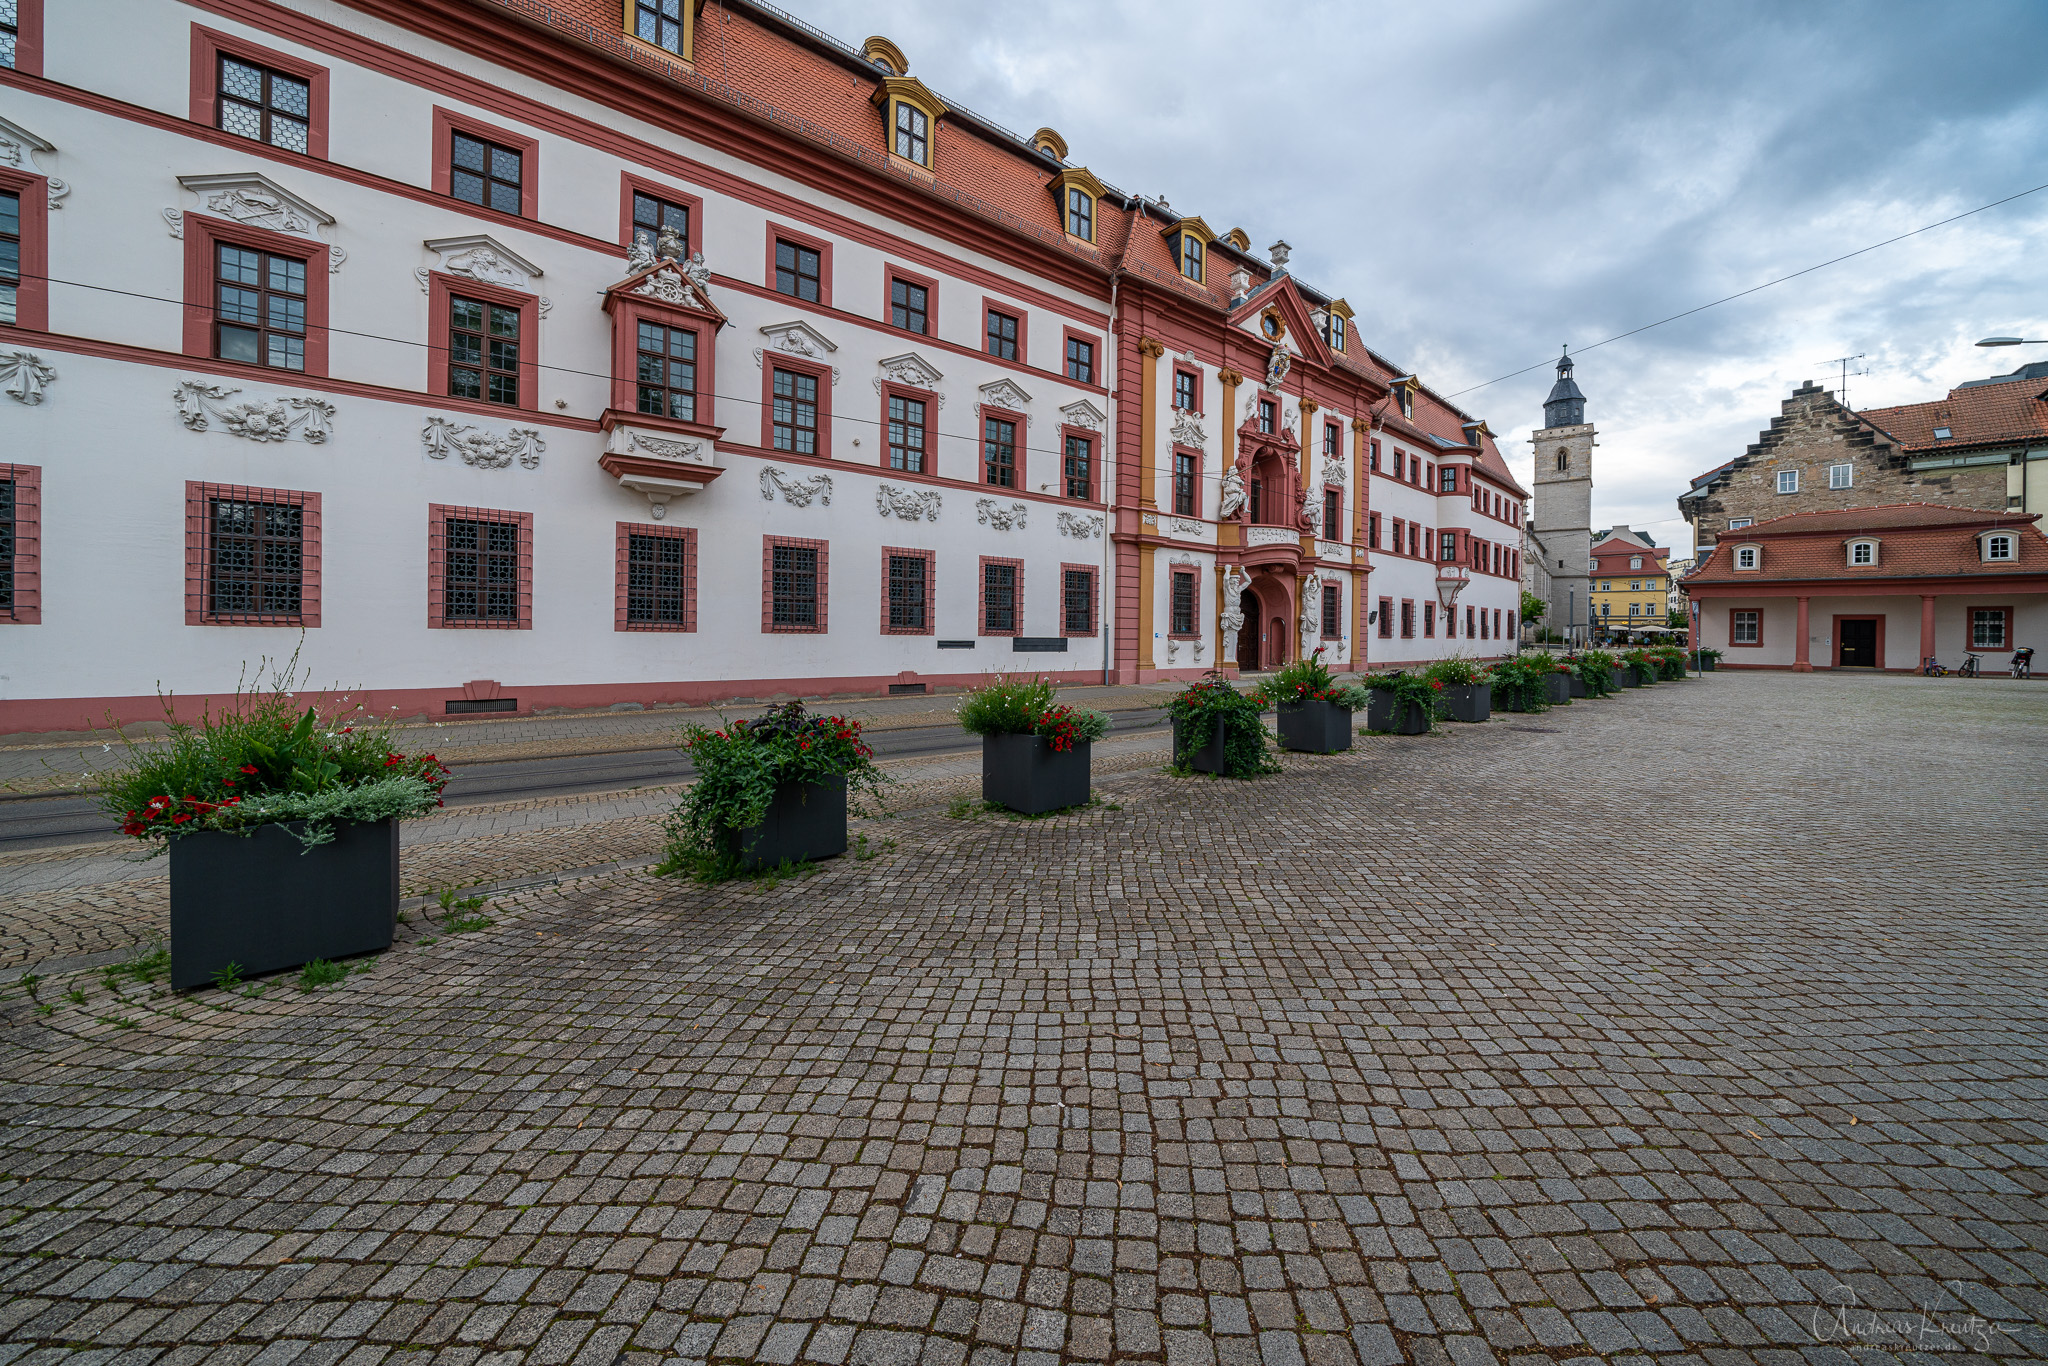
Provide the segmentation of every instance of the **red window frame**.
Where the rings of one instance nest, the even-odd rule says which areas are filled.
[[[1104,359],[1103,339],[1100,335],[1069,327],[1063,326],[1058,375],[1067,383],[1087,386],[1099,392],[1107,392],[1103,383]],[[1087,343],[1090,347],[1092,378],[1087,380],[1076,379],[1068,373],[1067,344],[1070,340]]]
[[[1060,635],[1069,638],[1091,638],[1099,634],[1101,629],[1100,566],[1083,564],[1061,563],[1059,611]],[[1085,573],[1089,578],[1090,610],[1089,629],[1080,632],[1069,628],[1067,612],[1067,576],[1071,573]]]
[[[1322,589],[1320,633],[1322,640],[1341,639],[1344,634],[1343,587],[1338,584],[1324,584]]]
[[[432,191],[464,206],[460,212],[485,215],[491,219],[511,223],[538,220],[539,140],[440,106],[434,106],[432,120]],[[516,217],[490,207],[452,199],[452,135],[456,132],[517,151],[521,154],[520,212]]]
[[[928,478],[936,476],[936,445],[939,398],[933,391],[883,381],[880,385],[880,467],[885,473],[903,475],[920,475]],[[891,463],[894,449],[891,439],[891,423],[890,406],[892,398],[922,402],[925,407],[921,468],[916,470],[898,469]]]
[[[880,633],[885,635],[906,636],[930,636],[935,634],[935,582],[936,556],[933,550],[886,546],[881,551]],[[894,626],[891,622],[891,560],[900,558],[920,559],[925,562],[924,593],[924,609],[925,625],[921,628]]]
[[[790,458],[799,460],[829,458],[831,450],[831,367],[777,353],[764,359],[761,369],[762,379],[761,428],[760,447],[776,458]],[[816,450],[813,455],[776,449],[774,445],[774,408],[773,377],[777,370],[808,375],[815,380],[817,389]]]
[[[984,355],[1002,364],[1012,364],[1028,368],[1028,351],[1027,342],[1029,310],[1022,306],[985,294],[982,298],[983,324],[980,349]],[[1016,319],[1016,357],[1011,361],[996,356],[987,349],[987,320],[991,311]]]
[[[1024,560],[1004,557],[980,556],[975,587],[976,597],[978,635],[989,637],[1015,637],[1023,634],[1025,570]],[[992,565],[1006,565],[1014,568],[1013,591],[1013,625],[1009,629],[989,629],[987,606],[987,568]]]
[[[1416,634],[1415,629],[1415,599],[1401,599],[1401,639],[1414,639]]]
[[[1455,606],[1444,612],[1445,635],[1447,639],[1454,639],[1458,636],[1457,621]]]
[[[429,504],[428,553],[429,629],[466,629],[531,630],[533,626],[533,513],[455,505]],[[517,525],[517,616],[513,619],[487,619],[449,618],[446,609],[447,563],[446,522],[452,519]]]
[[[829,580],[829,541],[817,539],[763,535],[762,632],[770,634],[825,634],[828,630]],[[774,623],[774,551],[778,548],[812,548],[817,552],[816,571],[817,588],[815,622],[811,624]]]
[[[1341,523],[1344,519],[1344,490],[1341,485],[1325,484],[1323,488],[1323,502],[1324,524],[1322,530],[1323,538],[1332,541],[1346,541],[1350,539]]]
[[[1436,604],[1425,600],[1422,604],[1422,638],[1431,639],[1435,638],[1436,612]],[[1454,627],[1455,621],[1454,611],[1446,611],[1445,618],[1447,627]],[[1451,629],[1446,633],[1455,636],[1455,630]]]
[[[328,372],[330,252],[326,243],[187,211],[182,218],[185,246],[185,302],[182,344],[184,354],[231,368],[234,373],[276,380],[281,376],[326,376]],[[306,331],[303,372],[220,359],[213,356],[217,246],[221,243],[300,259],[306,262]]]
[[[901,266],[890,263],[885,265],[883,275],[883,305],[880,320],[892,330],[929,339],[938,339],[939,282],[935,279],[911,271]],[[923,289],[925,293],[925,328],[922,332],[896,327],[893,318],[893,287],[898,282]]]
[[[1169,447],[1168,485],[1171,492],[1170,515],[1197,518],[1203,518],[1204,454],[1199,448],[1177,445]],[[1180,511],[1178,503],[1179,491],[1179,462],[1184,459],[1190,461],[1192,469],[1190,509],[1185,512]]]
[[[1761,648],[1764,643],[1764,612],[1762,608],[1750,608],[1744,609],[1730,608],[1727,637],[1730,648]],[[1757,638],[1753,641],[1737,641],[1735,633],[1736,617],[1743,613],[1753,613],[1756,618]]]
[[[833,274],[832,243],[828,240],[772,220],[766,224],[764,285],[769,293],[792,300],[801,307],[813,303],[793,295],[783,294],[776,289],[776,247],[778,240],[785,240],[795,245],[809,248],[819,253],[819,299],[814,303],[821,308],[832,308],[832,278]]]
[[[1202,388],[1201,377],[1198,371],[1186,365],[1174,364],[1173,369],[1174,389],[1170,398],[1170,409],[1176,411],[1186,411],[1199,415],[1202,411]],[[1188,381],[1193,401],[1192,406],[1183,409],[1179,402],[1179,383],[1184,378]]]
[[[976,441],[978,481],[983,489],[1003,489],[1013,494],[1021,492],[1029,487],[1027,480],[1027,422],[1024,414],[986,404],[977,405]],[[1014,477],[1010,485],[988,483],[987,434],[986,423],[990,418],[1011,423],[1014,427],[1012,456]],[[1064,442],[1062,442],[1062,462],[1064,458]]]
[[[321,619],[321,493],[307,491],[185,481],[186,562],[185,625],[317,629]],[[208,558],[208,503],[217,498],[298,506],[302,511],[300,558],[300,612],[267,616],[213,613],[206,607],[210,582]]]
[[[1381,514],[1377,512],[1368,512],[1367,517],[1367,543],[1369,548],[1376,551],[1381,549]]]
[[[1059,429],[1059,488],[1062,496],[1070,499],[1074,496],[1067,490],[1067,444],[1070,439],[1079,439],[1087,442],[1089,449],[1089,462],[1086,495],[1076,501],[1099,503],[1102,472],[1102,433],[1062,423]]]
[[[2014,637],[2014,609],[2011,605],[1976,604],[1965,606],[1964,615],[1965,639],[1965,650],[1972,653],[2010,654],[2015,648]],[[2002,646],[1979,646],[1975,644],[1975,612],[2000,612],[2003,617],[2003,636],[2006,643]]]
[[[1170,568],[1167,577],[1166,624],[1169,638],[1180,640],[1199,640],[1201,633],[1201,575],[1198,570],[1182,567]],[[1189,585],[1190,605],[1189,619],[1192,627],[1186,631],[1173,630],[1174,596],[1182,579]]]
[[[36,331],[48,331],[48,178],[0,165],[0,191],[18,195],[20,202],[20,277],[16,294],[16,327]],[[202,297],[211,297],[202,290]]]
[[[620,293],[611,295],[607,305],[612,309],[612,388],[610,408],[644,425],[686,425],[675,419],[637,412],[638,325],[643,320],[669,328],[688,330],[696,333],[696,400],[694,425],[704,427],[716,426],[716,328],[700,311],[664,303],[649,296]],[[524,370],[522,366],[522,393],[524,389]],[[522,319],[522,334],[527,327]]]
[[[0,624],[41,624],[40,585],[40,511],[41,466],[0,463],[0,479],[14,483],[13,605],[10,610],[0,610]]]
[[[636,191],[685,208],[689,215],[689,231],[684,254],[701,250],[703,202],[701,197],[685,193],[667,184],[638,175],[630,171],[622,171],[620,178],[620,218],[619,243],[622,249],[630,248],[634,229],[633,216],[633,201]]]
[[[1331,420],[1324,423],[1323,456],[1330,459],[1341,459],[1343,455],[1342,428],[1341,421]]]
[[[464,406],[466,410],[481,413],[538,412],[540,398],[538,376],[539,299],[535,295],[434,270],[429,275],[429,324],[427,393]],[[449,309],[455,295],[514,310],[519,314],[519,404],[511,405],[454,397],[450,382]],[[703,351],[704,341],[700,334],[699,349]]]
[[[697,533],[695,528],[643,522],[618,522],[616,526],[615,594],[615,632],[674,632],[691,633],[697,630],[696,594],[697,586]],[[681,541],[684,545],[681,622],[633,621],[629,619],[630,538],[636,535]]]
[[[1393,639],[1393,608],[1394,600],[1390,597],[1380,597],[1378,601],[1378,637],[1382,639]]]
[[[224,32],[193,23],[191,31],[188,117],[194,123],[218,130],[218,86],[219,58],[225,55],[307,81],[309,88],[308,131],[308,157],[323,160],[328,158],[329,102],[329,68]],[[259,143],[266,151],[288,157],[302,154],[266,143]],[[26,0],[23,10],[35,10],[40,30],[40,0]],[[38,75],[40,64],[40,35],[38,31]]]
[[[1369,468],[1376,473],[1381,471],[1381,442],[1377,439],[1371,439],[1369,443]]]

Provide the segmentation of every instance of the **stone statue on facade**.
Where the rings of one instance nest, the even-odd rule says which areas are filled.
[[[1233,565],[1226,568],[1223,578],[1223,589],[1220,616],[1222,643],[1220,660],[1231,661],[1238,657],[1239,635],[1245,624],[1245,617],[1242,608],[1242,596],[1250,581],[1238,566]]]
[[[1233,465],[1222,476],[1220,488],[1219,517],[1226,520],[1234,518],[1245,505],[1246,495],[1243,477],[1237,467]]]

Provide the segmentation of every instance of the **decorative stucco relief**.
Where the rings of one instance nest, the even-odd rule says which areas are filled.
[[[878,514],[885,518],[893,515],[901,520],[915,522],[921,520],[937,522],[943,500],[937,490],[908,490],[884,483],[877,487],[876,502]]]
[[[501,433],[493,433],[474,425],[455,423],[450,419],[436,415],[427,418],[422,430],[423,451],[430,459],[445,459],[451,453],[458,454],[464,463],[476,468],[497,469],[508,468],[515,460],[529,471],[538,467],[545,446],[539,430],[532,428],[513,428]]]
[[[44,400],[44,390],[58,378],[56,370],[34,353],[18,350],[0,354],[0,391],[28,406],[37,406]]]
[[[288,441],[295,431],[309,444],[323,444],[331,434],[336,407],[320,398],[288,396],[267,400],[228,401],[243,390],[218,386],[199,381],[181,380],[172,393],[182,423],[191,431],[206,432],[215,419],[231,435],[261,443]]]
[[[1098,515],[1078,515],[1060,509],[1056,514],[1056,526],[1060,533],[1078,539],[1099,539],[1104,531],[1105,519]]]
[[[761,472],[759,485],[763,499],[772,502],[779,491],[786,503],[799,507],[807,507],[815,500],[825,506],[830,506],[833,483],[830,475],[821,473],[807,477],[791,476],[779,467],[767,466]]]
[[[998,530],[1025,529],[1028,506],[1020,502],[1012,502],[1006,507],[989,498],[979,498],[976,503],[979,523],[988,525]]]

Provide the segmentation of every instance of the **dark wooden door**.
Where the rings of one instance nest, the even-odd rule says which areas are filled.
[[[1243,627],[1239,635],[1237,664],[1242,674],[1258,672],[1260,657],[1260,628],[1261,606],[1256,593],[1247,588],[1242,592],[1239,606],[1244,618]]]
[[[1873,620],[1846,620],[1840,623],[1839,648],[1839,665],[1843,667],[1877,667],[1880,661],[1876,657],[1877,622]]]

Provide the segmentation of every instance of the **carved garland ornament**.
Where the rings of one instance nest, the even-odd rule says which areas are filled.
[[[808,507],[815,499],[825,506],[831,505],[832,477],[822,473],[805,478],[791,477],[778,467],[766,466],[760,474],[759,484],[763,500],[772,502],[779,490],[785,502],[798,507]]]
[[[1100,538],[1104,530],[1105,520],[1102,516],[1078,515],[1060,509],[1056,514],[1056,525],[1061,534],[1084,540]]]
[[[480,427],[456,423],[443,416],[428,416],[422,430],[423,451],[430,459],[445,459],[451,452],[459,455],[464,463],[477,468],[500,469],[509,467],[516,459],[521,466],[529,470],[537,468],[545,447],[540,432],[533,428],[513,428],[502,434],[494,434]]]
[[[172,392],[183,425],[195,432],[208,431],[211,419],[217,419],[230,434],[261,443],[287,441],[296,429],[307,443],[320,445],[327,440],[336,411],[334,405],[319,398],[290,396],[265,401],[247,400],[230,404],[227,400],[243,391],[185,379]]]
[[[43,401],[45,389],[58,378],[57,371],[34,353],[19,350],[0,354],[0,390],[27,406],[37,406]]]
[[[989,498],[979,498],[976,503],[979,523],[991,526],[996,530],[1024,529],[1026,525],[1027,505],[1020,502],[1013,502],[1006,507]]]
[[[940,493],[934,490],[906,490],[884,483],[877,487],[876,502],[878,514],[885,518],[893,515],[901,520],[915,522],[921,520],[938,521],[942,501]]]

